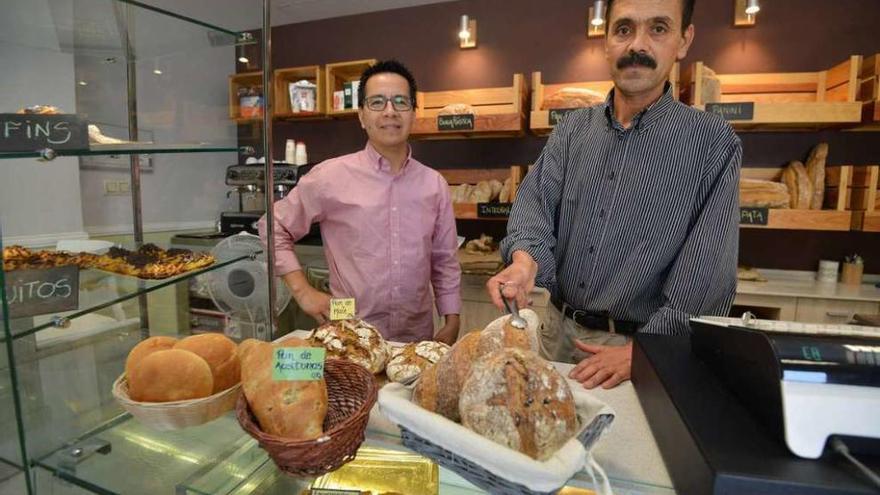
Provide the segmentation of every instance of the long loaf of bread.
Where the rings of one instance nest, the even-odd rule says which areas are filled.
[[[823,142],[816,145],[810,152],[806,165],[807,172],[813,189],[810,205],[810,209],[822,209],[824,199],[826,167],[826,163],[829,149],[828,143]]]
[[[745,207],[789,208],[791,199],[787,186],[783,183],[764,180],[748,179],[740,179],[739,189],[740,199],[740,206]]]

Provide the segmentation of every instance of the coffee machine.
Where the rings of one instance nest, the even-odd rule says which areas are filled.
[[[265,214],[265,170],[262,164],[256,165],[234,165],[227,167],[225,183],[231,188],[227,193],[227,198],[235,196],[237,200],[237,210],[222,212],[220,218],[220,233],[230,235],[243,231],[257,235],[256,222]],[[305,172],[302,167],[281,163],[276,163],[273,169],[274,183],[274,190],[270,192],[273,196],[274,202],[282,199],[291,189],[296,184],[299,174]]]

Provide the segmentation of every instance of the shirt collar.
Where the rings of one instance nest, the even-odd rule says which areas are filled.
[[[390,173],[391,169],[390,162],[383,156],[368,142],[364,150],[368,158],[369,163],[376,168],[376,170],[388,172]],[[407,157],[401,169],[401,172],[405,171],[412,158],[412,150],[411,146],[407,145],[408,149]]]
[[[637,114],[634,118],[632,127],[642,132],[647,129],[656,122],[671,108],[675,101],[672,95],[672,86],[669,82],[665,82],[664,91],[660,98],[649,106]],[[607,120],[609,127],[620,131],[626,130],[614,117],[613,105],[615,89],[612,89],[607,96],[605,103],[606,107],[605,109]]]

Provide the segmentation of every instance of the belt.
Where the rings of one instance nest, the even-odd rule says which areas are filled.
[[[567,318],[588,329],[606,331],[619,334],[630,335],[636,333],[642,324],[638,322],[621,320],[616,320],[610,317],[607,311],[598,312],[594,311],[579,310],[572,307],[565,303],[555,299],[551,299],[552,304]]]

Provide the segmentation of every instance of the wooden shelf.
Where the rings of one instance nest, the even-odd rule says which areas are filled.
[[[880,232],[880,165],[861,167],[855,167],[850,188],[852,195],[851,205],[854,211],[852,226],[853,230],[869,232]]]
[[[456,169],[438,170],[450,186],[457,186],[461,184],[475,184],[482,181],[497,180],[503,183],[510,178],[510,194],[509,203],[494,203],[500,205],[511,205],[515,199],[518,188],[528,170],[527,166],[515,165],[508,168]],[[477,220],[506,221],[508,217],[486,217],[478,215],[478,204],[467,202],[453,203],[453,209],[457,220]]]
[[[324,107],[328,116],[336,118],[351,118],[357,116],[357,109],[333,110],[333,92],[342,90],[346,82],[358,81],[364,70],[377,63],[377,59],[366,59],[364,60],[350,61],[327,64],[325,68],[325,78]]]
[[[262,88],[262,72],[257,71],[255,72],[242,73],[234,74],[229,76],[229,118],[240,124],[247,123],[252,123],[261,121],[263,117],[242,117],[240,110],[240,101],[238,95],[239,88],[246,86],[254,86]]]
[[[542,109],[544,99],[556,93],[564,88],[573,88],[588,89],[606,95],[613,87],[615,83],[611,80],[606,80],[586,82],[577,82],[546,84],[542,82],[542,72],[532,72],[531,109],[529,123],[529,128],[533,134],[540,136],[550,135],[556,124],[551,122],[551,111],[558,109]],[[678,99],[680,90],[679,83],[679,65],[677,62],[671,71],[669,81],[672,85],[673,96]]]
[[[526,91],[523,74],[514,74],[512,87],[504,87],[428,92],[417,92],[418,107],[411,135],[413,139],[452,139],[485,138],[518,137],[524,135]],[[472,129],[440,130],[438,120],[441,109],[451,104],[466,104],[474,107],[473,124]]]
[[[741,74],[717,74],[720,84],[720,100],[712,102],[704,102],[704,83],[706,79],[706,66],[701,62],[694,63],[682,76],[682,100],[700,109],[722,112],[737,130],[785,130],[859,126],[862,120],[862,103],[857,100],[859,72],[862,60],[860,56],[852,56],[846,61],[830,69],[816,72]],[[746,112],[738,115],[732,115],[725,112]],[[749,119],[748,106],[752,114]]]
[[[880,124],[880,53],[866,57],[862,62],[859,74],[858,89],[858,100],[863,102],[863,123],[875,130]]]
[[[326,75],[321,66],[308,66],[279,69],[275,70],[273,79],[274,93],[274,110],[273,117],[277,119],[294,120],[309,120],[326,118],[325,79]],[[289,84],[302,80],[306,80],[316,85],[315,102],[316,110],[307,112],[303,111],[297,112],[292,112],[292,102],[290,98]]]

